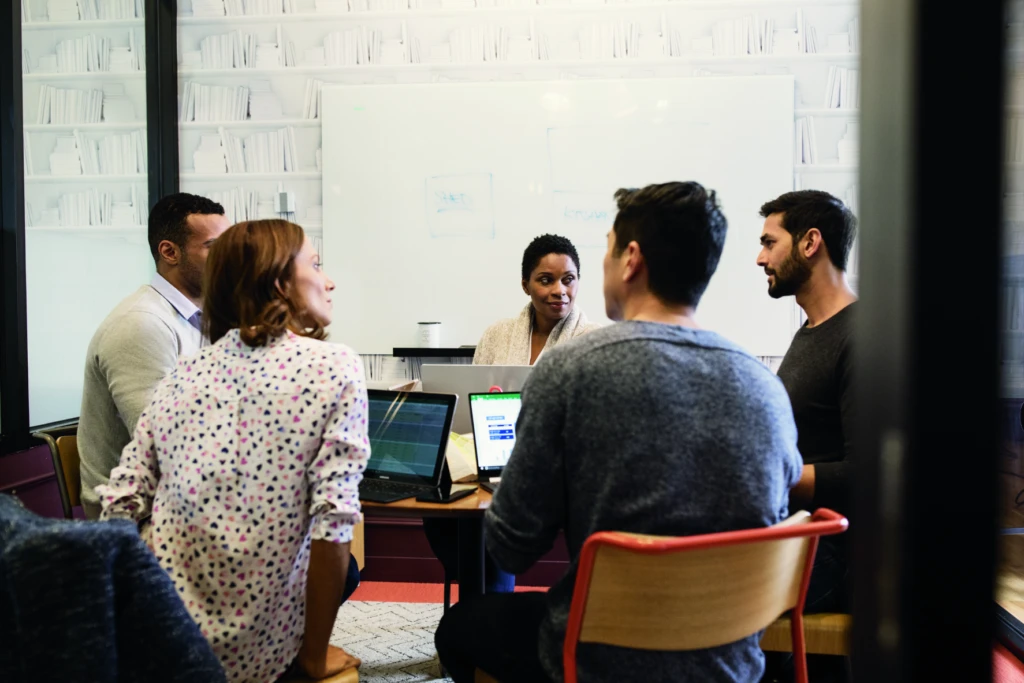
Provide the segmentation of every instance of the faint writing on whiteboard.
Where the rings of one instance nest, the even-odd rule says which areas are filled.
[[[437,212],[441,213],[449,211],[473,211],[473,197],[463,192],[448,192],[440,190],[434,192],[434,200],[437,207]]]
[[[569,207],[565,207],[563,211],[563,218],[570,221],[589,222],[595,221],[597,222],[606,223],[611,219],[611,215],[607,210],[599,209],[573,209]]]
[[[425,183],[425,208],[427,225],[432,237],[463,237],[494,238],[493,177],[491,173],[465,173],[429,177]]]
[[[606,191],[596,192],[561,191],[557,190],[551,193],[552,201],[553,230],[569,239],[578,247],[605,247],[607,234],[612,227],[616,213],[614,198]]]

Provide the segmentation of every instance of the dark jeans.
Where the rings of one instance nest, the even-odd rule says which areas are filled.
[[[836,539],[825,537],[819,542],[807,595],[804,614],[839,612],[850,613],[849,592],[850,578],[845,546]],[[840,683],[846,680],[846,663],[842,657],[818,655],[807,655],[808,672],[810,683]],[[766,667],[762,683],[788,682],[794,679],[793,654],[782,652],[765,652]]]
[[[457,520],[428,518],[423,520],[423,528],[430,546],[435,555],[441,562],[448,577],[454,580],[458,580],[458,527]],[[515,576],[500,569],[491,558],[489,553],[485,553],[485,575],[484,579],[485,593],[489,594],[513,592],[515,587]]]
[[[360,571],[356,560],[354,556],[350,555],[350,561],[344,590],[342,599],[342,603],[348,600],[358,587],[360,583]]]
[[[514,593],[487,595],[460,601],[443,616],[435,635],[435,645],[441,662],[455,683],[474,683],[475,669],[479,668],[503,683],[550,683],[550,679],[542,668],[539,658],[538,636],[540,624],[546,612],[546,595],[542,593]]]

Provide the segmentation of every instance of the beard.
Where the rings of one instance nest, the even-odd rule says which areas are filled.
[[[795,295],[799,290],[809,279],[811,275],[811,265],[794,250],[777,269],[765,268],[766,274],[775,276],[774,283],[769,286],[768,293],[773,298],[781,298],[787,296]]]
[[[183,247],[182,252],[182,258],[180,266],[183,284],[188,291],[189,296],[197,299],[201,297],[203,273],[202,268],[190,260]]]

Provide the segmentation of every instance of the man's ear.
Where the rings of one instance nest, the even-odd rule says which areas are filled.
[[[823,238],[820,232],[817,228],[810,228],[801,240],[801,252],[806,259],[810,259],[823,250],[824,245]]]
[[[169,265],[176,266],[180,263],[182,248],[170,240],[162,240],[158,245],[157,252],[160,259]]]
[[[623,274],[623,282],[631,282],[637,277],[644,264],[644,257],[639,245],[636,241],[631,241],[624,250],[627,256],[625,268]]]

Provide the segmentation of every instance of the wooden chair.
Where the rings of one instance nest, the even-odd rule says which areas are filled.
[[[788,611],[797,683],[807,683],[803,607],[819,536],[845,532],[849,521],[831,510],[820,509],[812,515],[803,511],[772,527],[676,538],[601,531],[588,538],[582,550],[563,651],[565,683],[576,683],[576,654],[578,643],[600,643],[645,650],[697,650],[732,643],[765,629]]]
[[[849,657],[851,652],[852,616],[848,614],[836,613],[822,613],[803,616],[805,648],[807,654],[829,655]],[[792,652],[792,625],[790,617],[782,617],[770,625],[762,637],[761,649],[767,651]]]
[[[80,461],[77,444],[77,435],[78,423],[33,433],[34,437],[46,442],[49,448],[56,477],[65,519],[74,519],[73,508],[80,505],[81,486]]]

